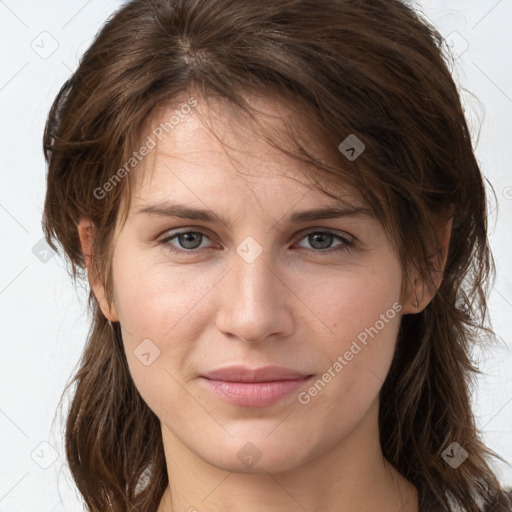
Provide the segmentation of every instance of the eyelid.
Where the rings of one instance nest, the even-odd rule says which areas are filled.
[[[292,237],[295,239],[300,236],[301,238],[309,234],[317,232],[329,232],[345,238],[349,241],[354,242],[358,240],[357,237],[346,231],[336,229],[324,226],[316,226],[305,228]],[[186,227],[167,230],[157,236],[155,239],[158,242],[176,235],[192,232],[197,232],[209,237],[215,236],[214,235],[210,235],[209,230],[205,228],[197,226],[186,226]]]
[[[292,237],[295,244],[307,236],[316,233],[326,233],[341,238],[346,247],[354,247],[358,241],[356,237],[347,232],[323,226],[325,227],[312,227],[306,228]],[[157,238],[156,242],[160,244],[165,244],[170,243],[171,240],[182,234],[193,233],[198,233],[206,237],[211,240],[213,238],[205,228],[190,226],[180,228],[176,228],[165,232]],[[180,252],[194,254],[208,248],[186,250],[176,248],[176,252]],[[324,250],[306,249],[312,251],[320,253],[327,253],[336,249],[331,248],[331,249]]]
[[[300,239],[309,234],[312,234],[318,232],[322,233],[327,232],[341,237],[352,243],[357,241],[357,238],[353,235],[345,231],[327,227],[314,227],[306,228],[298,233],[295,238],[300,240]]]
[[[156,237],[155,240],[158,243],[162,243],[169,239],[181,234],[191,233],[191,232],[195,233],[199,233],[211,239],[213,235],[209,233],[209,231],[204,228],[197,227],[193,226],[187,226],[189,227],[178,228],[167,230],[161,234]]]

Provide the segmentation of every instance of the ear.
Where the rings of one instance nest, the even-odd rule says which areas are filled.
[[[422,273],[416,277],[414,283],[411,283],[408,294],[403,307],[403,314],[419,313],[428,305],[435,295],[440,286],[443,279],[444,273],[449,247],[453,221],[453,215],[447,221],[446,218],[438,220],[436,226],[436,231],[441,253],[435,251],[430,260],[432,269],[431,274],[431,279]]]
[[[105,291],[100,279],[98,277],[93,264],[92,243],[92,238],[94,227],[93,222],[86,218],[81,218],[77,227],[83,256],[85,261],[90,288],[97,300],[104,316],[109,320],[113,322],[118,322],[119,319],[117,310],[113,304],[110,309],[107,302]]]

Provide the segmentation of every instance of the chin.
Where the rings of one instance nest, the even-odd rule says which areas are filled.
[[[207,436],[208,446],[195,446],[195,453],[208,463],[222,470],[231,472],[252,474],[261,473],[277,473],[290,471],[321,455],[331,445],[322,447],[323,443],[311,439],[311,434],[305,425],[305,435],[303,436],[287,433],[284,429],[279,436],[278,432],[270,433],[279,423],[273,422],[272,427],[259,435],[249,425],[246,429],[247,435],[242,431],[235,433],[227,428],[233,436],[232,438],[216,441]]]

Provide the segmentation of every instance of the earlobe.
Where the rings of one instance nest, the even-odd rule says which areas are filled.
[[[404,314],[420,313],[431,301],[437,292],[443,279],[448,253],[453,221],[453,216],[446,221],[438,222],[437,229],[437,233],[441,254],[438,252],[432,255],[431,260],[430,276],[419,275],[415,279],[403,309]],[[429,277],[429,282],[427,283]]]
[[[414,284],[408,289],[410,290],[404,302],[402,312],[404,314],[410,314],[419,313],[422,309],[422,295],[419,290],[419,284],[420,278],[416,277],[414,280]]]
[[[86,218],[81,218],[77,227],[79,236],[82,253],[84,257],[90,288],[97,300],[104,316],[110,321],[115,322],[119,322],[118,317],[117,310],[114,305],[109,309],[104,288],[100,280],[97,275],[94,264],[92,242],[92,238],[94,230],[94,226],[91,220]]]
[[[81,218],[77,227],[79,236],[82,253],[83,254],[86,267],[88,273],[89,281],[91,280],[90,275],[92,264],[92,256],[91,252],[92,248],[92,239],[93,225],[91,220],[85,218]]]

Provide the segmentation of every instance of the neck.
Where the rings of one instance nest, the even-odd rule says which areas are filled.
[[[301,464],[288,471],[275,472],[271,470],[271,464],[258,464],[258,471],[242,473],[225,470],[211,464],[188,449],[162,423],[162,432],[170,484],[162,498],[158,512],[194,511],[203,512],[290,512],[298,510],[320,510],[328,512],[359,512],[379,510],[418,512],[418,501],[416,488],[399,474],[383,457],[378,436],[378,404],[375,404],[357,427],[345,438],[334,446],[319,447],[306,463]]]

